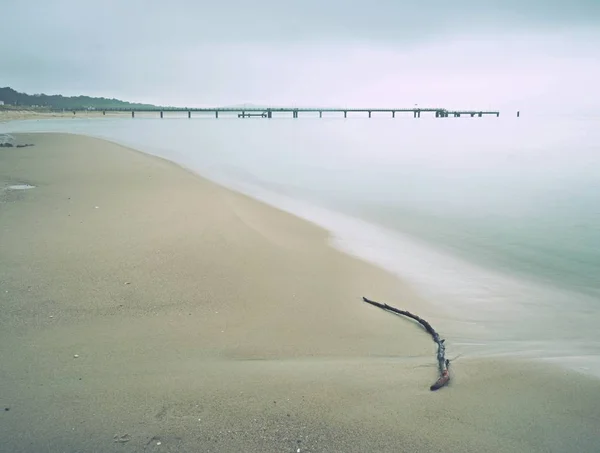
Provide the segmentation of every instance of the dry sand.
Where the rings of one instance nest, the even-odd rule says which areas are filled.
[[[96,139],[62,134],[17,135],[19,143],[35,143],[35,147],[0,149],[0,452],[9,452],[415,452],[596,452],[600,451],[600,381],[565,370],[522,361],[472,360],[463,357],[453,363],[451,386],[433,394],[427,387],[436,379],[434,345],[418,325],[361,303],[362,294],[429,316],[433,309],[391,275],[327,247],[327,232],[294,217],[209,182],[169,162]],[[14,184],[33,184],[30,190],[5,189]]]
[[[107,118],[130,117],[131,113],[126,111],[122,112],[109,111],[104,114],[101,110],[91,111],[77,111],[75,114],[71,111],[57,112],[59,111],[47,111],[39,109],[13,109],[0,109],[0,123],[18,120],[46,119],[59,118],[73,118],[77,119],[94,118]],[[141,113],[144,115],[150,115],[147,113]],[[159,114],[155,113],[155,117]]]

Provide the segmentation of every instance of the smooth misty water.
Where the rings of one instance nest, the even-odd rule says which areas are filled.
[[[504,118],[443,119],[383,118],[365,119],[313,118],[261,120],[165,118],[81,120],[73,119],[11,122],[0,126],[0,132],[45,131],[75,132],[109,139],[176,161],[216,181],[283,208],[323,226],[333,232],[335,246],[382,266],[410,281],[426,297],[439,305],[450,338],[461,351],[472,353],[526,353],[541,357],[582,356],[579,366],[600,373],[600,132],[598,119],[580,118],[528,119]]]

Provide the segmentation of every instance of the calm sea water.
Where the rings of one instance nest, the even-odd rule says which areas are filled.
[[[463,118],[459,119],[411,118],[306,118],[294,119],[180,118],[159,119],[140,115],[137,119],[67,119],[0,123],[0,132],[50,131],[73,132],[105,138],[178,162],[211,179],[292,212],[331,230],[335,246],[398,274],[436,305],[442,327],[457,351],[467,354],[522,354],[554,360],[600,375],[600,136],[600,118]]]

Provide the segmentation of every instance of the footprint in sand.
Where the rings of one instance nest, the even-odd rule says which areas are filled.
[[[177,453],[181,451],[182,443],[182,439],[178,437],[173,437],[165,438],[162,436],[153,436],[147,443],[144,448],[144,452]]]
[[[131,436],[129,434],[125,434],[121,435],[116,434],[113,438],[114,442],[119,443],[125,443],[130,441],[131,440]]]

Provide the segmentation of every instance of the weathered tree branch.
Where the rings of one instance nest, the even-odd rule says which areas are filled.
[[[445,350],[444,339],[441,339],[439,335],[427,321],[407,311],[398,309],[383,303],[384,304],[363,297],[364,301],[381,309],[405,316],[414,320],[421,324],[432,337],[438,348],[437,355],[438,366],[440,377],[429,389],[433,391],[437,390],[447,385],[450,379],[449,370],[450,360],[445,358]]]

